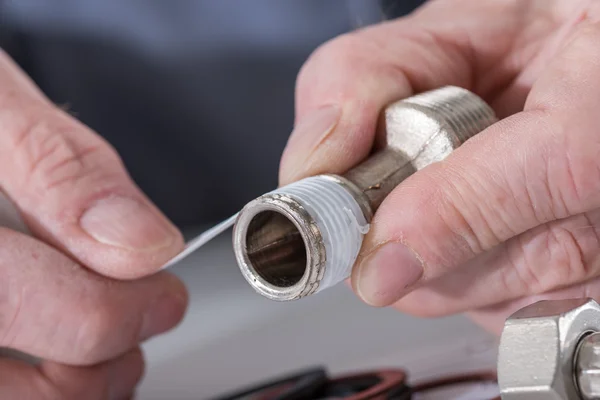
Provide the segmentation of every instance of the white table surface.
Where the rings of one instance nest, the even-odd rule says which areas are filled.
[[[332,374],[365,368],[400,366],[409,370],[412,378],[419,379],[452,372],[494,367],[496,342],[467,319],[460,317],[426,320],[409,317],[391,309],[376,309],[362,304],[344,284],[309,298],[294,302],[280,303],[262,298],[249,287],[239,272],[231,248],[229,231],[171,269],[187,283],[190,294],[190,305],[184,321],[174,330],[144,344],[147,366],[146,376],[139,389],[137,398],[143,400],[170,400],[205,399],[251,383],[308,366],[325,365]]]

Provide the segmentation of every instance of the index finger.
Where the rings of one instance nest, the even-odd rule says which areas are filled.
[[[502,281],[481,279],[476,282],[480,293],[495,294],[494,301],[503,301],[512,296],[521,296],[537,287],[547,289],[590,277],[597,272],[584,256],[597,250],[596,240],[591,235],[592,251],[575,235],[556,240],[555,233],[565,231],[565,225],[554,226],[549,223],[600,208],[598,153],[600,144],[597,133],[600,83],[600,54],[597,44],[600,39],[600,23],[589,22],[581,25],[568,44],[557,53],[531,89],[524,111],[496,123],[474,138],[468,148],[459,148],[445,160],[420,171],[409,178],[386,198],[373,220],[372,229],[366,239],[358,267],[353,270],[354,286],[364,300],[373,305],[389,305],[420,285],[451,273],[462,270],[468,261],[491,250],[513,238],[506,257],[488,261],[481,267],[501,271],[513,265],[534,265],[539,262],[525,235],[541,225],[537,237],[546,238],[543,248],[562,261],[550,274],[549,264],[538,266],[538,274],[533,267],[517,269],[520,273],[548,279],[543,285],[536,285],[531,277],[522,280],[531,284],[518,288],[514,284],[504,290],[499,290]],[[458,296],[464,305],[468,300],[471,306],[481,305],[483,297],[472,298],[475,289]],[[497,290],[485,289],[493,284]]]
[[[81,123],[50,103],[0,49],[0,186],[17,207],[30,230],[34,235],[75,258],[83,264],[105,275],[117,278],[135,278],[153,273],[183,247],[183,239],[176,228],[146,197],[130,178],[115,150],[103,139]]]
[[[282,157],[280,171],[280,184],[284,185],[309,176],[324,173],[343,173],[363,160],[370,152],[375,141],[377,119],[382,109],[388,104],[416,93],[448,85],[458,86],[471,90],[487,100],[500,99],[500,103],[490,101],[505,114],[515,111],[524,101],[522,90],[515,90],[509,83],[503,93],[493,83],[512,82],[520,68],[503,60],[518,31],[523,11],[519,5],[502,2],[482,2],[436,1],[420,9],[417,13],[401,19],[380,24],[341,36],[323,45],[313,53],[299,73],[296,88],[296,116],[295,127]],[[536,30],[552,30],[554,26],[536,23]],[[530,55],[518,54],[514,58],[525,63]],[[510,105],[502,104],[508,98]]]

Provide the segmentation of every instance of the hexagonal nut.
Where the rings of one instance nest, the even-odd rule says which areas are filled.
[[[540,301],[522,309],[507,319],[501,338],[498,357],[498,380],[503,400],[570,400],[580,398],[574,376],[574,358],[581,338],[590,332],[600,332],[600,306],[594,300],[588,299]]]

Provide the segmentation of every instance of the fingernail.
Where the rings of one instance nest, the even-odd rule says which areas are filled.
[[[398,300],[405,294],[407,289],[413,285],[419,280],[423,273],[422,263],[414,252],[406,246],[398,242],[390,242],[381,246],[365,257],[359,266],[359,271],[357,279],[357,291],[359,296],[368,304],[375,306],[387,306]]]
[[[309,113],[301,119],[295,127],[291,134],[286,147],[287,151],[293,151],[295,159],[293,165],[288,166],[285,175],[290,177],[295,174],[296,170],[303,169],[306,161],[317,146],[318,147],[333,132],[341,116],[341,108],[336,105],[326,105]]]
[[[168,246],[176,240],[176,233],[167,223],[145,204],[127,197],[115,196],[98,201],[84,213],[80,220],[80,227],[97,241],[108,245],[135,250],[154,250]]]
[[[169,330],[179,323],[185,311],[187,303],[187,299],[182,293],[169,293],[161,296],[153,303],[144,315],[140,333],[139,340],[143,341],[151,337],[165,332]]]

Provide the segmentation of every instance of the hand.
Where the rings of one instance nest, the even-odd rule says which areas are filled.
[[[417,172],[389,195],[376,214],[353,273],[352,286],[362,299],[375,307],[393,305],[400,310],[418,316],[440,316],[467,311],[488,329],[499,332],[508,313],[540,298],[600,297],[600,2],[568,0],[490,0],[439,0],[430,2],[414,14],[339,37],[317,49],[302,69],[297,82],[297,123],[283,156],[280,173],[281,185],[317,173],[343,173],[367,156],[372,146],[377,115],[386,104],[412,94],[447,85],[463,86],[480,95],[494,107],[501,120],[454,152],[448,159]]]
[[[123,399],[131,395],[143,371],[143,360],[138,346],[141,341],[172,328],[182,318],[187,302],[187,296],[183,283],[167,273],[152,274],[183,247],[182,236],[132,183],[115,151],[91,131],[50,103],[5,54],[0,52],[0,187],[19,209],[33,237],[0,227],[0,344],[45,359],[39,366],[33,366],[14,360],[0,359],[0,399]]]

